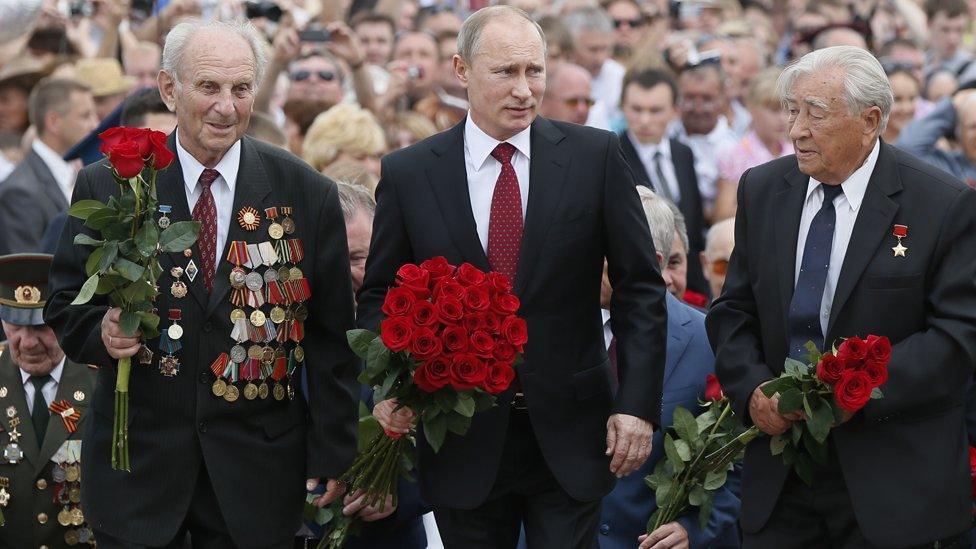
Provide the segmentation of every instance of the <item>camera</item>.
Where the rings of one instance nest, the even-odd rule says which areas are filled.
[[[69,4],[69,15],[73,18],[79,18],[90,17],[94,15],[96,11],[94,3],[90,0],[72,0]]]
[[[407,69],[407,75],[410,80],[416,80],[423,77],[424,73],[423,68],[418,66],[412,66]]]
[[[254,1],[248,0],[245,4],[246,17],[249,19],[261,18],[265,18],[276,23],[282,18],[283,12],[279,6],[274,2],[266,0]]]
[[[320,28],[314,28],[299,32],[299,40],[305,42],[325,42],[331,40],[331,32],[326,29]]]
[[[130,4],[130,16],[132,20],[139,22],[147,20],[153,13],[155,2],[155,0],[132,0]]]

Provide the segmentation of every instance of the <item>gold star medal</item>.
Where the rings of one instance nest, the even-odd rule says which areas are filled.
[[[895,257],[906,257],[907,247],[903,246],[902,239],[907,237],[908,229],[907,225],[897,224],[893,226],[892,235],[897,238],[897,245],[891,248]]]

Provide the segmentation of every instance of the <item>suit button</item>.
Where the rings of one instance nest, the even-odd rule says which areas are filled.
[[[209,374],[206,372],[201,372],[199,378],[201,383],[203,384],[207,384],[209,380]]]
[[[608,535],[611,529],[609,524],[602,524],[599,530],[602,535]]]
[[[205,422],[201,422],[198,424],[198,428],[199,432],[204,433],[206,432],[207,428],[206,424]]]
[[[38,490],[42,490],[46,489],[47,485],[47,481],[46,480],[42,478],[43,479],[38,479],[36,482],[36,486]]]
[[[203,327],[203,331],[208,333],[212,331],[213,327],[212,322],[208,321],[204,323]]]
[[[37,519],[38,523],[42,524],[42,525],[47,523],[48,521],[48,515],[45,513],[40,513],[37,515]]]
[[[49,549],[47,545],[42,545],[38,548],[41,549]]]

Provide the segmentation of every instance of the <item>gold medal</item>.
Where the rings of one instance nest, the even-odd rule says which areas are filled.
[[[225,394],[223,395],[224,399],[228,402],[233,402],[237,401],[240,395],[239,389],[234,385],[228,383]]]
[[[187,258],[193,257],[192,256],[192,249],[191,249],[188,248],[183,251],[183,255]]]
[[[69,501],[72,503],[80,503],[81,499],[81,491],[79,487],[75,486],[70,488],[68,492]],[[72,522],[74,525],[75,516],[75,511],[78,511],[80,514],[80,510],[76,508],[77,509],[72,510]],[[75,525],[80,525],[83,520],[82,521]]]
[[[220,397],[224,396],[227,390],[227,383],[221,378],[217,378],[212,385],[212,391],[215,396]]]
[[[76,546],[79,542],[79,533],[75,530],[71,529],[66,531],[64,535],[64,539],[65,543],[69,546]],[[61,524],[64,526],[68,526],[68,524]]]
[[[233,289],[239,289],[245,287],[246,278],[247,274],[243,268],[239,267],[234,267],[231,271],[229,278],[230,283]]]
[[[281,239],[284,235],[284,229],[281,224],[274,222],[269,225],[268,232],[271,237],[276,240]]]
[[[258,387],[251,382],[248,382],[245,386],[243,393],[246,400],[254,400],[258,395]]]
[[[61,526],[67,527],[67,526],[71,525],[71,515],[69,510],[66,508],[60,511],[57,516],[58,522]]]
[[[240,225],[243,228],[247,231],[254,231],[260,226],[261,218],[257,210],[249,206],[244,206],[238,213],[237,218]]]
[[[283,386],[278,382],[274,387],[273,392],[273,396],[275,400],[280,401],[284,400],[285,394],[285,390]]]
[[[299,321],[303,322],[307,319],[308,315],[308,309],[304,304],[300,304],[296,309],[294,315],[295,319]]]
[[[80,477],[80,470],[79,466],[75,464],[70,464],[65,469],[65,475],[66,481],[71,482],[76,482]]]
[[[187,288],[185,284],[179,280],[175,280],[172,284],[170,289],[171,293],[174,297],[179,299],[185,297],[187,294]]]
[[[270,364],[274,361],[275,357],[275,352],[273,348],[269,346],[265,346],[262,351],[262,356],[261,361],[266,364]]]
[[[250,321],[252,325],[256,327],[260,327],[264,325],[266,321],[266,317],[264,313],[259,309],[255,309],[250,316]]]
[[[238,308],[231,311],[230,318],[231,322],[234,323],[238,320],[247,318],[246,313],[241,309]]]
[[[295,223],[290,217],[286,217],[282,220],[281,224],[285,233],[289,235],[293,234],[295,231]]]
[[[293,356],[297,362],[303,362],[305,356],[303,347],[300,345],[296,345],[293,351]]]
[[[184,271],[185,270],[181,267],[177,266],[171,268],[170,273],[173,278],[178,279],[183,275]]]
[[[259,397],[263,400],[267,399],[269,395],[269,389],[268,384],[264,381],[258,386],[258,393]]]
[[[71,524],[74,526],[81,526],[85,521],[83,513],[80,508],[76,507],[71,511],[72,519]],[[78,489],[79,493],[79,502],[80,500],[80,489]]]
[[[273,323],[278,324],[282,323],[285,319],[285,310],[278,306],[274,306],[270,312],[270,317]]]
[[[290,280],[291,270],[288,266],[281,266],[278,271],[278,279],[282,282],[286,282]]]
[[[253,345],[248,348],[247,353],[248,358],[255,359],[260,359],[263,354],[263,347],[259,345]]]
[[[296,266],[297,267],[292,267],[290,270],[290,279],[292,280],[296,280],[300,279],[304,276],[302,271]]]

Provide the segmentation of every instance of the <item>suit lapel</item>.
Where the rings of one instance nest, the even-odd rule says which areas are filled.
[[[7,411],[12,405],[16,412],[16,416],[20,421],[17,431],[21,434],[17,443],[24,453],[25,460],[35,467],[39,462],[38,458],[39,448],[31,419],[30,411],[27,405],[26,395],[19,367],[13,363],[10,353],[8,351],[0,354],[0,387],[7,387],[7,397],[0,399],[2,406],[0,410],[0,422],[4,430],[0,435],[0,451],[9,444],[10,418]]]
[[[793,294],[794,286],[796,254],[799,225],[808,185],[809,177],[800,172],[798,168],[795,168],[785,176],[786,181],[784,186],[779,191],[773,204],[776,209],[775,218],[776,249],[777,261],[773,264],[777,267],[777,271],[781,302],[781,311],[784,327],[788,316],[788,311]],[[784,329],[783,334],[789,333]]]
[[[31,167],[40,186],[47,197],[62,210],[68,207],[67,201],[61,188],[43,159],[32,149],[26,158]]]
[[[531,136],[531,151],[529,193],[515,286],[516,295],[521,295],[528,281],[530,274],[538,271],[533,268],[540,255],[547,232],[565,185],[570,153],[566,148],[559,148],[566,136],[545,118],[537,117],[532,125]]]
[[[473,216],[464,161],[464,131],[465,119],[446,132],[431,145],[431,150],[439,159],[426,170],[427,176],[452,239],[460,252],[462,257],[480,269],[487,271],[489,267],[487,256],[478,236],[476,224]]]
[[[623,133],[620,138],[621,146],[625,159],[628,163],[638,179],[638,184],[646,186],[653,189],[653,185],[645,167],[627,133]]]
[[[878,247],[883,239],[888,234],[899,205],[889,197],[901,191],[902,187],[896,161],[889,146],[881,142],[879,155],[874,171],[870,179],[856,219],[849,244],[847,248],[831,306],[827,332],[829,336],[841,311],[871,260],[876,256]]]
[[[671,143],[672,163],[680,192],[680,210],[684,212],[690,212],[697,208],[695,202],[698,196],[698,191],[694,171],[693,158],[686,154],[686,149],[675,145],[679,143],[676,139],[671,139]]]
[[[55,402],[65,400],[81,414],[81,418],[78,423],[79,429],[88,412],[87,397],[91,395],[85,395],[80,402],[74,398],[75,392],[85,388],[85,366],[70,362],[66,360],[58,387]],[[35,468],[38,475],[46,463],[70,436],[60,417],[52,414],[48,426]]]
[[[252,239],[262,236],[267,237],[267,232],[248,233],[236,220],[236,213],[245,206],[255,207],[264,217],[264,209],[273,205],[264,203],[271,190],[270,182],[256,148],[248,137],[241,139],[241,153],[240,166],[235,187],[233,205],[227,239],[224,247],[218,255],[214,283],[206,308],[209,317],[225,297],[230,288],[229,276],[232,266],[230,262],[225,260],[229,246],[234,241],[247,240],[250,233]],[[266,229],[270,221],[262,222],[262,228]]]
[[[668,380],[674,372],[690,341],[687,325],[691,322],[691,316],[680,305],[675,298],[674,302],[668,295],[668,315],[669,319],[668,332],[669,340],[667,346],[667,355],[664,376],[664,382],[666,387]]]

